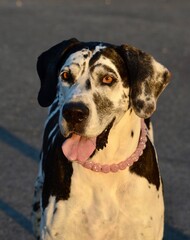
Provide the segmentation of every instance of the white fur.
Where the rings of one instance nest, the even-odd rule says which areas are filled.
[[[42,229],[43,240],[87,240],[91,239],[96,240],[124,240],[128,239],[133,240],[161,240],[163,233],[163,209],[162,186],[158,192],[154,185],[149,184],[147,180],[129,172],[128,169],[117,173],[111,173],[107,174],[101,173],[95,173],[82,167],[78,164],[74,162],[73,166],[74,170],[72,180],[70,197],[68,201],[63,201],[55,202],[55,197],[52,196],[49,201],[49,204],[45,211],[44,227]],[[96,155],[92,161],[108,163],[126,159],[132,153],[136,147],[140,129],[140,120],[133,112],[130,120],[128,111],[116,127],[111,130],[108,143],[108,147]],[[137,133],[130,148],[124,151],[123,147],[127,148],[129,141],[131,141],[130,133],[131,127]],[[124,144],[116,144],[112,149],[109,144],[112,144],[112,138],[115,142],[120,136]],[[57,209],[55,214],[53,214],[55,208]],[[124,123],[126,123],[126,127],[123,128]]]

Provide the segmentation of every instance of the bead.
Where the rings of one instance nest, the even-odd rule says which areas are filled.
[[[130,158],[127,159],[129,160],[126,160],[127,166],[132,166],[136,158],[134,158],[130,157]]]
[[[142,150],[139,152],[139,156],[142,156],[143,155],[143,151]]]
[[[99,172],[101,171],[101,165],[96,163],[94,163],[91,169],[92,171]]]
[[[139,146],[141,149],[145,149],[146,148],[146,144],[143,142],[141,142],[140,141]]]
[[[140,142],[137,148],[139,148],[143,150],[145,149],[146,145],[144,142]]]
[[[117,172],[119,170],[119,166],[117,164],[113,164],[110,166],[110,170],[113,172]]]
[[[141,136],[140,138],[140,142],[145,142],[146,141],[146,137]]]
[[[106,173],[110,172],[110,166],[108,165],[103,165],[101,169],[102,172]]]
[[[140,156],[143,154],[143,150],[142,150],[138,148],[136,151],[137,155]]]
[[[132,155],[130,158],[133,160],[130,162],[134,162],[133,163],[137,161],[138,161],[139,157],[136,152],[133,154]]]
[[[126,169],[127,165],[128,166],[126,161],[123,161],[119,163],[118,166],[120,170],[122,170]]]
[[[84,167],[88,169],[92,169],[93,164],[94,166],[93,162],[89,161],[86,161],[83,165]]]

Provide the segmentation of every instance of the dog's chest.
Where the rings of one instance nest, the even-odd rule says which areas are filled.
[[[116,174],[100,175],[99,174],[90,172],[86,174],[79,171],[80,166],[74,166],[74,172],[72,179],[70,198],[66,201],[59,201],[55,204],[55,197],[51,197],[46,212],[47,212],[46,219],[51,219],[47,225],[51,231],[51,239],[77,240],[82,239],[87,240],[91,239],[96,240],[119,240],[126,239],[126,235],[130,239],[144,239],[142,238],[137,238],[136,234],[146,234],[145,228],[154,229],[156,224],[160,225],[160,214],[163,210],[162,203],[162,198],[158,199],[157,194],[159,194],[155,187],[148,184],[147,180],[132,174],[128,171],[122,172]],[[152,203],[158,204],[158,208],[153,210],[154,207]]]

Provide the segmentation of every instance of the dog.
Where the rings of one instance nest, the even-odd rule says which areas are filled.
[[[49,107],[49,113],[45,125],[39,172],[35,185],[33,212],[33,226],[36,239],[47,240],[158,240],[163,239],[164,213],[163,188],[153,141],[152,125],[149,118],[155,110],[158,97],[170,81],[170,72],[150,55],[132,46],[126,44],[118,46],[112,44],[100,42],[81,42],[76,39],[68,39],[54,46],[40,55],[37,62],[37,71],[41,82],[41,86],[38,96],[39,104],[43,107]]]

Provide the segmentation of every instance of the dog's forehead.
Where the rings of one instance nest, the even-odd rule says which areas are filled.
[[[100,44],[98,45],[97,45],[92,49],[87,48],[89,47],[83,47],[82,49],[72,53],[70,55],[67,59],[64,64],[64,66],[68,66],[74,63],[81,65],[85,62],[89,62],[91,59],[95,58],[97,61],[100,56],[101,56],[101,52],[103,55],[103,51],[102,50],[107,48],[107,46]],[[99,53],[99,57],[98,58],[94,57]],[[104,60],[108,58],[104,56]]]
[[[78,51],[71,54],[70,55],[65,62],[64,65],[68,66],[72,64],[73,63],[79,63],[77,64],[83,63],[86,59],[90,57],[91,53],[92,52],[88,49],[86,48],[82,48],[84,49]]]

